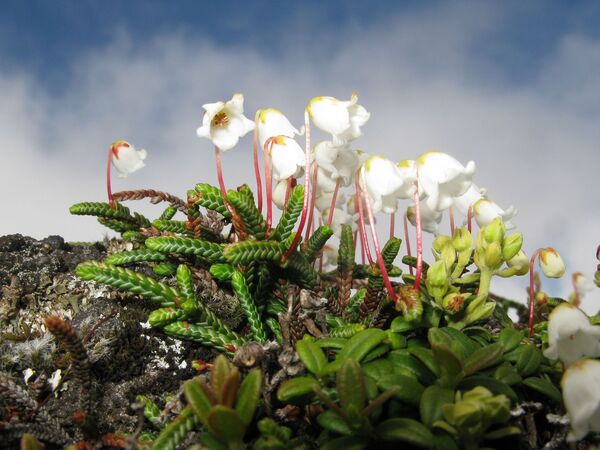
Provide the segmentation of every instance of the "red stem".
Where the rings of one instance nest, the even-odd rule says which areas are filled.
[[[391,239],[394,237],[395,231],[395,212],[392,212],[390,216],[390,234],[389,239]]]
[[[393,289],[381,252],[375,226],[371,204],[368,193],[365,186],[364,173],[360,181],[361,191],[365,198],[366,207],[373,241],[377,260],[385,285],[391,298],[395,303],[399,300],[398,297]]]
[[[403,221],[404,229],[404,233],[405,241],[407,249],[407,254],[409,257],[412,256],[411,251],[411,247],[409,235],[408,230],[408,219],[406,213],[404,213]],[[409,265],[409,269],[410,275],[413,275],[413,267]]]
[[[215,153],[217,172],[219,185],[223,199],[226,201],[226,191],[224,183],[222,171],[222,167],[220,155],[220,150],[216,145],[215,148]]]
[[[286,190],[284,202],[284,206],[283,210],[285,211],[290,196],[294,178],[293,177],[289,177],[287,180]]]
[[[257,188],[257,206],[260,213],[262,213],[262,202],[263,200],[261,175],[260,173],[258,157],[258,133],[255,127],[254,133],[253,144],[253,159]]]
[[[359,178],[359,171],[357,171],[355,177],[356,202],[358,206],[359,214],[359,227],[363,249],[367,256],[370,265],[374,264],[372,257],[366,232],[364,216],[363,206],[360,193]],[[363,259],[363,265],[364,263],[364,257]]]
[[[454,236],[455,226],[453,210],[453,208],[451,205],[449,208],[449,214],[450,228],[452,238]]]
[[[304,190],[303,207],[299,226],[292,243],[283,256],[282,261],[286,261],[293,251],[300,240],[307,216],[311,185],[310,178],[310,124],[308,112],[305,109],[305,153],[306,157],[304,181]]]
[[[573,301],[574,306],[579,307],[580,305],[580,295],[578,287],[576,281],[578,274],[579,273],[573,273],[571,277],[572,284],[574,291],[575,296],[574,303]]]
[[[265,142],[263,146],[265,173],[266,202],[267,215],[266,224],[267,229],[270,229],[272,221],[272,182],[271,163],[271,159],[269,155],[273,145],[273,138],[269,138]]]
[[[468,208],[467,217],[467,228],[470,234],[472,230],[472,208],[471,204]]]
[[[318,167],[315,165],[312,176],[312,184],[313,188],[311,194],[309,206],[309,211],[308,222],[306,231],[305,240],[307,241],[314,231],[314,223],[313,219],[314,213],[314,207],[316,199],[316,190],[317,192],[316,186],[318,174]]]
[[[418,185],[417,183],[416,188],[414,195],[415,211],[416,239],[417,251],[417,263],[415,279],[413,286],[414,290],[420,290],[420,285],[422,274],[422,232],[421,221],[419,192]]]
[[[333,194],[331,203],[329,211],[328,221],[327,223],[330,227],[331,225],[334,213],[337,197],[339,190],[341,179],[342,178],[338,178],[336,182],[335,188]]]
[[[534,265],[536,257],[539,255],[540,249],[535,251],[531,257],[529,270],[530,280],[529,292],[530,296],[529,301],[529,319],[528,324],[529,326],[530,336],[534,336],[534,313],[535,303],[534,280]]]
[[[113,148],[111,144],[108,151],[108,156],[106,172],[106,184],[109,203],[111,208],[115,209],[115,204],[112,192],[111,183],[111,165],[113,154]]]

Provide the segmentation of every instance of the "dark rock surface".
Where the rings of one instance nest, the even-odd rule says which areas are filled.
[[[138,394],[145,394],[163,408],[168,395],[177,394],[182,382],[195,374],[190,364],[196,359],[212,359],[212,353],[193,343],[176,340],[150,328],[146,323],[149,310],[143,299],[76,278],[74,268],[82,261],[103,259],[115,241],[100,243],[67,243],[58,235],[39,240],[17,234],[0,237],[0,376],[15,383],[37,401],[43,414],[58,422],[59,429],[49,433],[62,434],[45,440],[46,444],[61,446],[77,440],[79,432],[73,422],[73,413],[81,407],[81,393],[71,375],[70,362],[64,350],[56,346],[54,337],[46,330],[44,323],[46,317],[54,315],[70,322],[84,341],[92,369],[93,421],[97,432],[133,433],[140,423],[140,413],[132,407]],[[39,428],[39,422],[22,425],[23,417],[15,416],[9,401],[0,395],[0,447],[15,448],[15,436]],[[61,370],[61,381],[53,393],[46,379],[57,379],[57,369]],[[24,375],[31,370],[33,374],[25,383]],[[145,422],[143,430],[151,430],[151,424]],[[52,427],[45,424],[47,431]]]

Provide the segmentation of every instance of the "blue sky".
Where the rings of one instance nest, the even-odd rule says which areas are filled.
[[[8,193],[2,207],[20,213],[6,215],[0,223],[0,234],[20,232],[39,238],[56,233],[73,240],[93,240],[101,237],[104,229],[91,219],[68,216],[68,206],[76,202],[104,199],[104,167],[107,145],[121,137],[149,151],[146,169],[114,182],[115,190],[153,187],[181,195],[199,181],[216,183],[211,146],[194,135],[202,117],[202,104],[228,98],[235,92],[244,92],[247,115],[252,118],[256,108],[270,106],[281,109],[296,124],[300,123],[306,101],[319,94],[347,98],[354,89],[372,116],[356,147],[397,160],[413,159],[428,149],[444,150],[463,162],[474,160],[477,164],[476,183],[488,189],[490,197],[502,206],[514,205],[520,212],[514,221],[525,236],[525,251],[553,244],[563,255],[571,270],[591,275],[596,265],[594,251],[600,240],[600,208],[596,197],[600,150],[600,4],[596,1],[417,1],[403,2],[329,1],[220,1],[6,1],[0,2],[0,134],[3,143],[0,185]],[[226,184],[252,182],[247,138],[223,157]],[[506,286],[510,293],[521,296],[523,283]],[[555,294],[569,292],[567,278]]]

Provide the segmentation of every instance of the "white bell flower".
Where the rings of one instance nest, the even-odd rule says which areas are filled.
[[[272,198],[273,203],[281,210],[283,210],[285,205],[285,199],[287,190],[288,182],[286,179],[284,179],[277,182],[273,191]]]
[[[482,198],[476,201],[472,206],[473,216],[480,228],[489,224],[495,219],[499,217],[503,222],[507,230],[515,228],[514,224],[509,220],[517,214],[517,210],[511,205],[505,210],[504,210],[494,202],[486,198]]]
[[[314,97],[309,103],[306,108],[309,115],[315,126],[324,131],[332,134],[334,144],[346,143],[362,135],[360,128],[368,121],[370,114],[363,106],[357,104],[358,99],[357,94],[353,92],[350,101],[342,101],[332,97]]]
[[[269,138],[282,135],[287,136],[292,138],[296,135],[301,134],[299,130],[295,128],[281,111],[273,108],[268,108],[266,109],[259,109],[256,114],[255,120],[260,148],[262,149],[265,143]]]
[[[356,222],[358,218],[358,214],[349,214],[345,207],[335,207],[334,212],[332,217],[332,221],[330,226],[336,236],[341,237],[341,229],[342,225],[347,225],[351,226],[353,231],[357,229]],[[324,223],[326,223],[328,219],[329,215],[329,207],[322,210],[321,215]]]
[[[469,208],[476,202],[484,198],[486,193],[486,189],[480,188],[473,183],[466,192],[462,195],[454,198],[453,205],[462,215],[467,216]]]
[[[427,202],[430,209],[434,209],[438,211],[443,211],[451,206],[455,198],[464,194],[472,184],[472,180],[475,170],[475,162],[469,161],[465,167],[454,158],[444,153],[435,151],[430,151],[420,156],[417,161],[417,167],[418,177],[421,193],[427,195]]]
[[[581,440],[590,432],[600,432],[600,389],[597,388],[600,384],[600,361],[589,359],[583,359],[570,366],[565,372],[561,381],[563,399],[570,421],[571,430],[567,437],[567,442],[573,442]]]
[[[333,199],[333,192],[321,192],[316,195],[315,200],[315,206],[318,211],[323,211],[331,207],[331,203]],[[341,208],[345,207],[346,201],[346,197],[343,193],[339,192],[337,193],[335,207]]]
[[[390,214],[395,212],[397,208],[399,199],[404,198],[410,198],[415,190],[416,172],[412,163],[408,161],[398,165],[387,159],[379,156],[371,156],[363,165],[361,169],[361,175],[364,179],[365,186],[369,196],[372,200],[372,208],[374,214],[380,211]]]
[[[111,146],[112,156],[111,161],[113,166],[117,171],[119,177],[124,178],[130,173],[137,171],[145,166],[144,161],[148,155],[145,149],[135,150],[135,147],[123,140],[117,140]]]
[[[551,313],[548,320],[548,340],[549,346],[544,352],[544,356],[550,359],[560,359],[567,366],[569,366],[582,357],[600,357],[600,326],[596,326],[592,325],[587,315],[580,309],[569,303],[562,303],[555,308]]]
[[[340,145],[335,145],[330,141],[321,141],[313,150],[315,163],[328,174],[331,179],[336,181],[341,177],[343,186],[349,186],[353,181],[354,175],[359,166],[359,158],[355,151],[351,150],[348,144]]]
[[[420,207],[421,229],[424,231],[437,235],[439,231],[439,225],[442,219],[443,213],[439,211],[430,209],[427,202],[420,202]],[[406,213],[408,219],[412,225],[416,227],[416,213],[414,205],[408,207]]]
[[[320,192],[321,193],[329,192],[331,193],[335,190],[336,184],[336,180],[332,179],[331,173],[322,168],[317,165],[317,176],[316,191],[318,196]]]
[[[273,170],[273,177],[276,181],[285,180],[291,177],[296,178],[302,176],[304,168],[306,164],[304,151],[294,139],[286,136],[278,136],[273,138],[272,145],[270,152]]]
[[[542,270],[545,276],[551,278],[559,278],[563,276],[566,270],[565,265],[561,257],[556,250],[551,247],[546,247],[548,248],[541,249],[539,253],[539,263]]]
[[[574,287],[577,291],[579,299],[583,298],[586,294],[594,290],[594,283],[581,272],[576,272],[572,274]]]
[[[254,129],[255,123],[243,115],[243,106],[244,98],[242,94],[237,93],[232,96],[232,99],[226,102],[221,101],[202,105],[205,110],[202,126],[197,129],[197,135],[211,140],[215,146],[222,151],[226,151],[232,148],[238,143],[239,139]]]

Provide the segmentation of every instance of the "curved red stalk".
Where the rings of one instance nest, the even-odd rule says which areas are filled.
[[[403,218],[404,232],[404,236],[407,249],[407,254],[409,257],[412,256],[411,251],[411,247],[409,235],[408,230],[408,219],[405,211]],[[413,267],[409,265],[409,269],[410,275],[413,275]]]
[[[318,168],[316,165],[313,169],[312,180],[312,184],[313,188],[311,194],[309,206],[309,211],[308,222],[306,231],[305,240],[307,241],[314,231],[314,223],[313,219],[314,213],[314,207],[316,199],[316,186],[318,174]]]
[[[357,171],[355,176],[356,204],[358,205],[359,217],[359,228],[360,232],[363,251],[366,255],[370,265],[375,264],[372,258],[366,231],[364,216],[363,206],[361,198],[361,192],[359,184],[359,171]],[[364,256],[363,258],[363,265],[364,263]]]
[[[108,151],[108,156],[106,172],[106,181],[107,193],[110,206],[114,209],[115,208],[115,204],[112,192],[111,183],[111,165],[113,154],[113,148],[111,144]]]
[[[271,161],[269,155],[273,145],[273,138],[268,138],[265,142],[263,146],[265,173],[266,204],[267,214],[266,225],[267,229],[270,229],[272,221],[272,184]]]
[[[399,300],[397,295],[393,289],[381,252],[377,235],[370,201],[368,193],[365,187],[364,174],[362,175],[360,182],[361,191],[365,198],[366,207],[376,256],[379,267],[387,290],[391,298],[395,303]]]
[[[310,172],[310,125],[308,112],[305,109],[305,149],[306,161],[305,165],[304,188],[303,208],[302,211],[299,226],[292,243],[283,256],[282,260],[286,261],[289,257],[301,238],[302,232],[306,221],[308,210],[308,205],[311,191]]]
[[[413,286],[414,290],[420,290],[420,285],[422,274],[422,229],[421,225],[420,204],[418,185],[417,182],[416,189],[414,194],[415,212],[416,235],[417,255],[417,263],[415,279]]]
[[[284,211],[287,206],[287,205],[293,184],[294,179],[295,178],[291,177],[287,179],[287,183],[285,196],[284,203]]]
[[[260,213],[262,214],[262,184],[258,158],[258,135],[256,127],[254,131],[253,146],[253,161],[256,180],[257,188],[257,206]]]
[[[330,206],[327,225],[331,226],[332,221],[334,213],[337,197],[339,190],[341,180],[342,179],[338,177],[333,194],[332,199]]]
[[[467,228],[470,234],[472,230],[472,208],[471,204],[468,208],[467,217]]]
[[[579,307],[580,305],[580,295],[578,287],[576,281],[577,277],[579,274],[578,273],[574,273],[571,277],[572,284],[574,291],[575,297],[573,302],[574,306]]]
[[[533,254],[530,260],[529,275],[530,275],[529,298],[529,314],[528,321],[530,336],[534,336],[534,313],[535,303],[534,280],[534,265],[536,257],[539,255],[540,249],[537,249]]]
[[[392,212],[390,215],[390,234],[389,239],[391,239],[394,237],[395,231],[395,212]]]
[[[450,226],[451,236],[454,236],[455,226],[453,210],[453,208],[451,205],[449,208],[449,216]]]
[[[215,147],[215,153],[217,172],[218,179],[219,185],[223,199],[226,201],[226,191],[224,183],[222,171],[222,167],[220,155],[220,150],[216,145]]]

